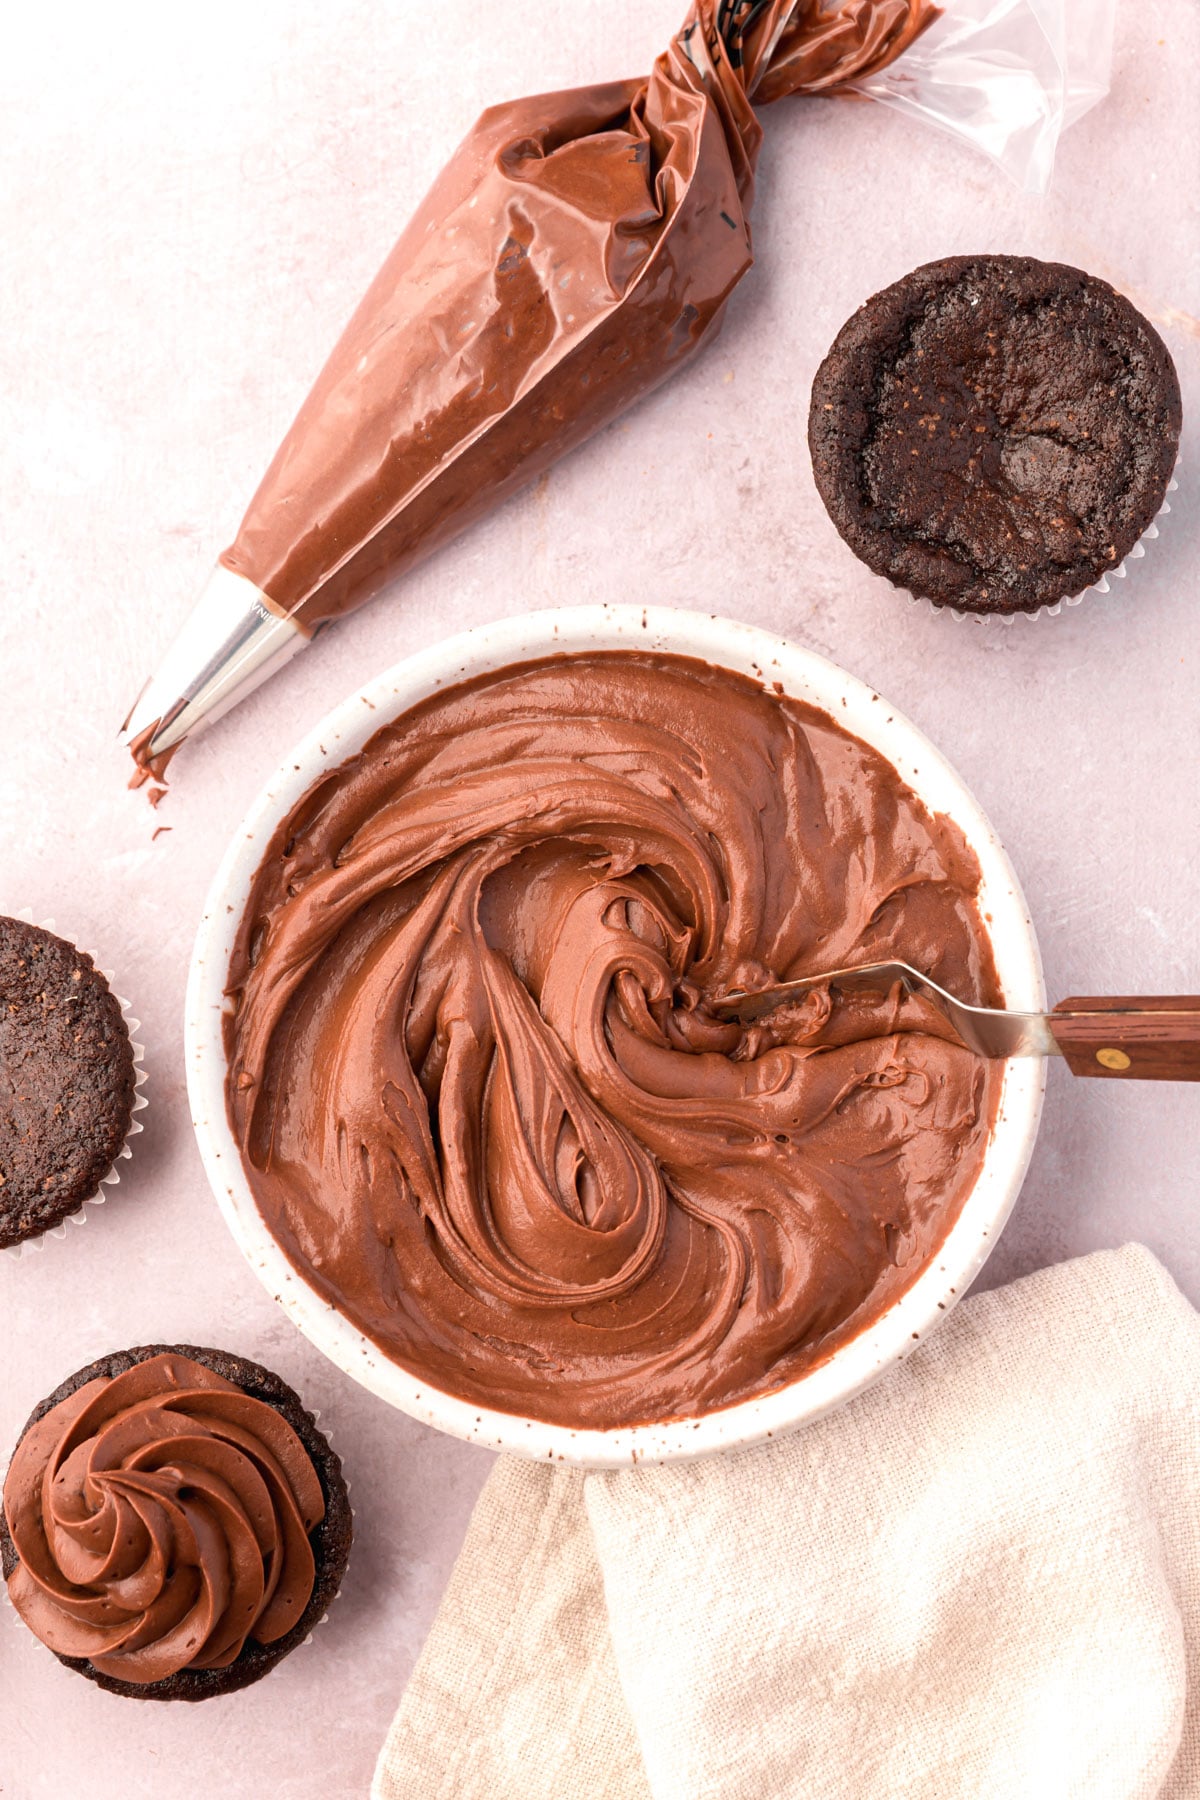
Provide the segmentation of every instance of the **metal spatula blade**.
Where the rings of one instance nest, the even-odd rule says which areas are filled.
[[[828,971],[754,991],[731,991],[708,1003],[714,1013],[750,1024],[787,1001],[802,998],[816,987],[829,986],[845,992],[873,992],[883,996],[898,985],[937,1004],[966,1048],[987,1059],[1062,1054],[1075,1074],[1150,1079],[1200,1080],[1200,996],[1083,998],[1064,1001],[1050,1013],[1029,1013],[977,1006],[959,1000],[917,969],[896,960]]]

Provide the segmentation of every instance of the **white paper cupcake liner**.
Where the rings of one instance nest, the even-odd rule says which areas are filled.
[[[1172,511],[1169,496],[1178,489],[1177,474],[1183,458],[1178,456],[1165,492],[1163,502],[1154,518],[1120,564],[1102,575],[1099,580],[1077,593],[1031,611],[1020,611],[1008,613],[963,611],[949,605],[936,603],[926,597],[916,596],[904,588],[900,589],[911,605],[928,608],[934,615],[945,615],[958,623],[969,621],[982,626],[1011,626],[1019,620],[1032,622],[1044,616],[1057,617],[1066,608],[1078,607],[1089,595],[1108,595],[1111,591],[1111,582],[1125,579],[1130,564],[1145,557],[1147,543],[1159,537],[1158,520]]]
[[[69,1228],[86,1224],[89,1208],[104,1204],[109,1195],[106,1190],[120,1183],[119,1163],[133,1156],[131,1140],[145,1129],[137,1115],[146,1109],[148,1101],[142,1090],[149,1076],[144,1064],[144,1047],[134,1036],[140,1029],[140,1021],[132,1016],[130,1002],[117,992],[113,971],[101,968],[101,972],[118,1002],[130,1038],[134,1068],[134,1094],[129,1125],[124,1139],[111,1168],[100,1180],[95,1192],[84,1199],[73,1212],[42,1233],[6,1248],[0,1254],[18,1261],[23,1255],[42,1251],[48,1239],[65,1239]],[[10,915],[27,924],[33,924],[74,944],[76,940],[58,929],[53,919],[35,920],[32,908],[25,907]]]

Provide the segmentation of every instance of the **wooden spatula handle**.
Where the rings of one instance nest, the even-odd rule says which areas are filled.
[[[1074,1075],[1104,1078],[1200,1081],[1200,996],[1076,997],[1062,1001],[1048,1017],[1049,1027]]]

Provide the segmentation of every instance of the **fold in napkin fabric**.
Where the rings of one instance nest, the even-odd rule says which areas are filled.
[[[1200,1793],[1200,1321],[1148,1250],[1132,1247],[1067,1264],[965,1302],[929,1343],[844,1410],[766,1448],[690,1464],[590,1475],[503,1458],[487,1482],[437,1620],[404,1696],[375,1774],[375,1800],[859,1800],[1107,1800]]]

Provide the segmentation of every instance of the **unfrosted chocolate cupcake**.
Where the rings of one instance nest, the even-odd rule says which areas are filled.
[[[239,1357],[208,1348],[149,1346],[112,1354],[75,1373],[36,1408],[22,1433],[5,1478],[0,1526],[0,1564],[10,1597],[25,1623],[65,1664],[111,1692],[144,1699],[196,1701],[233,1691],[260,1679],[309,1636],[337,1593],[351,1551],[352,1519],[339,1459],[293,1390],[272,1372]]]
[[[49,1231],[91,1197],[118,1157],[130,1127],[136,1092],[133,1048],[120,1003],[89,955],[45,929],[15,918],[0,916],[0,1250]]]
[[[869,567],[917,596],[973,614],[1031,612],[1082,592],[1121,564],[1160,510],[1176,460],[1181,426],[1180,389],[1170,354],[1148,321],[1108,284],[1073,268],[1030,258],[980,255],[928,263],[867,301],[841,330],[814,379],[808,436],[818,490],[841,536]]]

